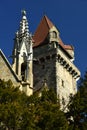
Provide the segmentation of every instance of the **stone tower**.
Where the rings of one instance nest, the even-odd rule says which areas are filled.
[[[61,39],[60,36],[60,32],[48,18],[47,16],[44,16],[41,21],[36,31],[35,32],[33,38],[31,35],[29,31],[28,22],[26,16],[26,12],[24,11],[22,11],[22,19],[20,23],[20,27],[16,34],[14,41],[13,56],[12,54],[13,60],[12,68],[17,75],[21,82],[21,90],[22,90],[28,95],[33,94],[33,92],[41,92],[45,86],[48,89],[53,87],[58,97],[60,98],[61,104],[65,103],[67,104],[69,97],[70,94],[75,94],[77,90],[77,82],[80,76],[80,72],[74,64],[73,62],[75,58],[74,57],[74,48],[70,45],[65,45]],[[33,44],[33,48],[32,46]]]
[[[41,21],[35,32],[33,38],[29,31],[28,23],[26,15],[26,11],[22,11],[22,18],[20,22],[20,25],[19,29],[16,33],[14,40],[14,46],[12,56],[12,67],[10,64],[2,51],[0,49],[0,79],[9,80],[10,78],[15,86],[20,86],[20,89],[26,93],[28,95],[30,95],[34,93],[32,92],[36,92],[40,93],[43,89],[44,87],[48,89],[53,87],[57,95],[60,99],[61,104],[67,104],[69,97],[70,94],[75,94],[77,91],[77,82],[80,76],[80,72],[76,66],[74,64],[74,48],[70,45],[65,45],[61,39],[60,36],[60,32],[48,18],[47,16],[44,16]]]
[[[77,90],[77,80],[79,79],[80,75],[80,73],[76,66],[75,66],[73,62],[74,60],[74,48],[70,45],[65,45],[62,41],[59,34],[60,34],[59,31],[48,18],[47,16],[44,16],[41,21],[35,33],[33,38],[35,43],[34,44],[33,49],[34,63],[33,61],[34,77],[34,90],[37,91],[41,91],[41,89],[45,86],[49,87],[47,88],[53,87],[57,95],[60,99],[61,103],[67,103],[69,98],[70,93],[71,94],[75,94]]]
[[[19,29],[16,33],[16,35],[14,41],[14,45],[12,57],[13,59],[12,68],[14,71],[18,76],[18,77],[21,81],[21,90],[23,90],[27,95],[31,95],[33,92],[33,74],[32,70],[33,62],[33,56],[32,43],[33,45],[32,41],[32,37],[29,31],[28,23],[26,15],[26,11],[22,11],[22,20],[21,20]]]

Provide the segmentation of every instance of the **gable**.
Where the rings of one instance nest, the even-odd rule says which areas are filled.
[[[10,79],[13,83],[15,86],[17,84],[18,85],[19,80],[17,76],[12,69],[10,64],[1,50],[0,51],[0,79],[2,79],[6,80],[6,81]]]
[[[27,53],[26,44],[24,40],[21,44],[20,53],[22,56],[24,52]]]

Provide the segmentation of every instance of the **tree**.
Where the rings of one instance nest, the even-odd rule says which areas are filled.
[[[59,99],[58,101],[55,92],[52,90],[51,89],[47,91],[45,90],[42,91],[42,95],[40,96],[36,93],[30,96],[26,96],[24,92],[19,91],[19,87],[14,88],[14,87],[11,81],[10,80],[6,82],[1,80],[0,81],[0,129],[2,130],[6,130],[4,129],[8,128],[8,130],[45,130],[68,130],[68,123],[66,119],[65,114],[64,112],[60,110],[60,108]]]
[[[60,105],[58,100],[57,99],[55,92],[51,89],[48,91],[43,90],[42,93],[41,97],[39,97],[39,101],[38,102],[35,106],[35,118],[36,130],[67,130],[68,128],[68,123],[64,114],[65,113],[60,110]]]
[[[71,130],[86,130],[87,128],[87,72],[86,72],[83,79],[82,78],[79,84],[78,89],[78,90],[77,94],[73,96],[71,94],[70,99],[70,101],[68,105],[68,110],[69,110],[66,114],[68,121],[69,121]]]
[[[2,130],[6,128],[8,128],[8,130],[15,130],[22,129],[20,130],[24,129],[22,130],[26,129],[27,130],[27,129],[23,127],[26,120],[27,123],[28,121],[29,126],[28,124],[28,128],[34,127],[32,125],[31,127],[32,117],[32,113],[29,112],[28,107],[28,99],[29,97],[24,94],[26,93],[24,93],[20,91],[19,92],[19,87],[14,88],[14,87],[11,81],[10,80],[6,82],[1,80],[0,81],[0,129],[2,129]],[[26,111],[26,113],[27,113],[25,118],[24,116]],[[31,117],[31,121],[30,119]],[[31,129],[33,130],[33,128]]]

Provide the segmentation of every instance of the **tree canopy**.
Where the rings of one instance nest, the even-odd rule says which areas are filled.
[[[52,89],[47,90],[45,89],[44,88],[42,92],[40,97],[38,94],[39,93],[34,93],[33,95],[29,96],[19,90],[19,87],[14,87],[11,81],[10,80],[8,81],[0,80],[0,130],[87,130],[87,72],[86,72],[83,79],[81,79],[78,88],[78,92],[74,95],[70,95],[70,100],[67,106],[67,112],[63,112],[63,110],[61,110],[60,102],[55,93]]]
[[[68,105],[68,111],[66,115],[67,115],[67,118],[70,124],[71,129],[72,128],[71,130],[87,130],[87,72],[86,72],[83,78],[81,78],[78,88],[78,93],[77,91],[76,95],[72,96],[71,94],[70,99],[70,101]]]
[[[21,92],[17,86],[15,89],[11,81],[10,80],[6,82],[1,80],[0,81],[0,129],[3,130],[7,128],[9,130],[46,130],[67,130],[68,128],[68,123],[65,116],[64,111],[63,113],[60,109],[59,99],[58,101],[56,95],[52,89],[51,91],[51,89],[47,91],[45,90],[42,91],[42,95],[39,97],[36,92],[34,95],[29,96],[29,97],[24,94],[26,93]]]

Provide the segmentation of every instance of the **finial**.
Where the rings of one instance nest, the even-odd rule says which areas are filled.
[[[27,11],[23,10],[21,12],[23,16],[26,16],[26,12]]]

